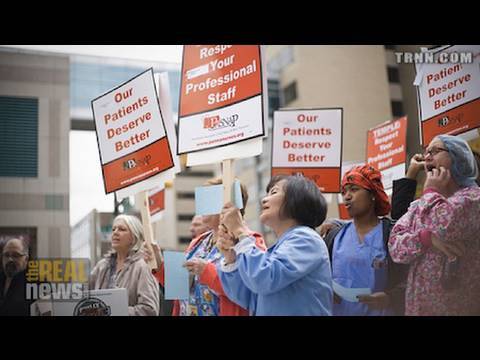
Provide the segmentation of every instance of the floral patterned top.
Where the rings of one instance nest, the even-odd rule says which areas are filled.
[[[426,190],[420,199],[412,202],[406,214],[401,217],[391,231],[389,242],[389,248],[392,259],[397,263],[410,264],[406,293],[406,315],[469,315],[478,314],[480,309],[480,189],[477,185],[458,190],[455,194],[447,198],[431,188]],[[442,285],[442,278],[447,261],[446,256],[430,244],[432,235],[445,242],[452,242],[463,241],[466,248],[465,255],[458,258],[457,279],[452,290]]]
[[[217,293],[216,293],[205,284],[200,283],[198,275],[194,275],[191,281],[189,300],[180,300],[180,316],[219,316],[219,298]],[[216,265],[223,257],[222,255],[213,243],[213,231],[210,234],[187,254],[187,260],[194,258],[200,258]]]

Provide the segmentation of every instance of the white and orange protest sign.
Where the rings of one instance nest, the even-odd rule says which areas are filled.
[[[171,168],[174,166],[172,155],[157,97],[153,75],[153,69],[149,69],[114,89],[93,100],[92,104],[105,188],[106,193],[110,193],[142,181]]]
[[[152,223],[161,219],[161,213],[165,208],[165,189],[159,186],[158,188],[150,190],[148,194],[149,209]]]
[[[162,117],[169,143],[170,148],[172,151],[172,155],[174,167],[160,173],[152,177],[122,189],[115,192],[117,199],[122,199],[129,196],[134,195],[142,191],[147,191],[151,189],[155,189],[162,185],[166,182],[171,181],[175,178],[176,174],[181,171],[180,159],[173,149],[176,149],[176,136],[175,125],[172,112],[168,73],[164,72],[154,74]]]
[[[351,218],[345,205],[343,199],[342,193],[338,194],[337,195],[338,208],[339,214],[339,218],[343,220],[347,220],[351,219]],[[358,161],[347,161],[342,163],[341,173],[341,177],[343,178],[346,172],[356,166],[361,166],[365,164],[364,162]]]
[[[480,127],[480,45],[456,45],[444,48],[428,50],[433,53],[434,59],[449,53],[466,54],[471,53],[471,63],[437,63],[416,65],[419,78],[419,83],[417,87],[417,93],[419,101],[419,115],[422,146],[426,146],[436,135],[443,134],[458,135]]]
[[[339,108],[329,109],[307,109],[283,110],[274,112],[272,150],[272,176],[279,174],[289,174],[300,173],[314,181],[324,193],[336,193],[340,191],[342,152],[342,135],[343,109]]]
[[[393,180],[403,178],[405,174],[406,164],[406,151],[407,117],[403,117],[394,121],[387,122],[380,125],[367,131],[367,163],[372,165],[382,173],[382,182],[385,189],[389,189],[393,187]]]
[[[178,154],[206,150],[264,136],[264,102],[261,53],[260,46],[256,45],[184,45],[180,92],[178,128]]]

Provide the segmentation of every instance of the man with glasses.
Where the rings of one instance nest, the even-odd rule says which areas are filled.
[[[27,300],[25,295],[26,291],[26,279],[25,275],[29,257],[28,246],[23,239],[15,238],[10,238],[4,245],[2,253],[2,271],[0,274],[0,316],[30,316],[30,304],[32,302]]]

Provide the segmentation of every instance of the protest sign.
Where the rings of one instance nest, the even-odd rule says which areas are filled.
[[[342,118],[343,109],[339,108],[329,109],[287,109],[274,112],[272,151],[272,176],[279,174],[291,174],[300,173],[314,181],[324,193],[334,193],[340,191],[340,182],[342,155]]]

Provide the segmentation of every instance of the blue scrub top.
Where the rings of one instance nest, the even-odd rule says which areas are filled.
[[[332,306],[333,294],[331,280],[331,269],[328,251],[326,244],[316,231],[306,226],[296,226],[289,229],[265,252],[255,247],[255,238],[251,237],[242,240],[234,248],[237,253],[236,262],[227,266],[223,264],[216,267],[225,293],[232,301],[249,310],[250,315],[265,316],[301,316],[310,315],[315,316],[332,315]]]
[[[332,277],[335,282],[347,288],[370,288],[373,293],[383,291],[386,289],[388,277],[388,270],[387,251],[385,242],[383,238],[383,228],[381,220],[378,225],[365,235],[363,243],[360,243],[354,223],[352,222],[348,224],[341,229],[335,238],[332,255]],[[368,307],[368,305],[358,302],[350,302],[342,299],[340,304],[333,304],[333,315],[342,316],[378,316],[393,315],[392,309],[380,310],[375,310]]]

